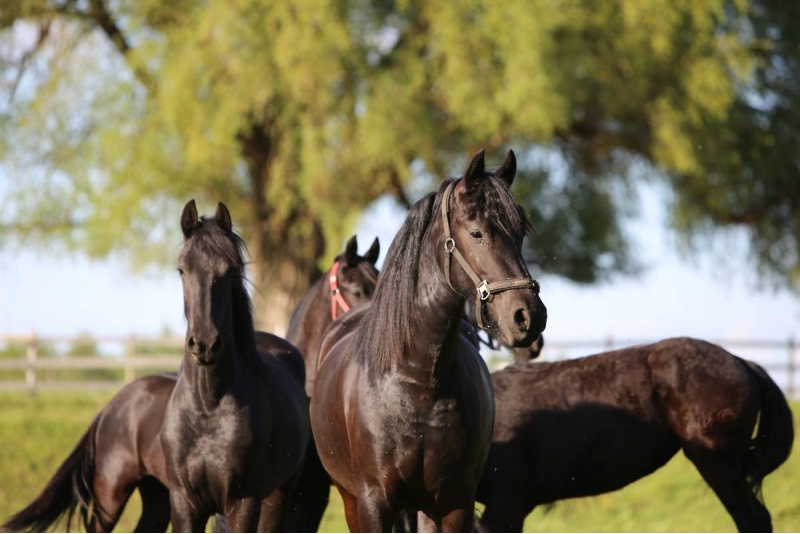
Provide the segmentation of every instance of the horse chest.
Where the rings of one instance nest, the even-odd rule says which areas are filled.
[[[450,471],[452,465],[457,465],[469,447],[467,437],[471,434],[462,412],[462,405],[454,397],[434,398],[434,392],[426,388],[406,385],[387,384],[380,403],[366,422],[376,440],[382,456],[391,458],[402,478],[423,477],[427,479],[434,473]],[[387,394],[392,389],[401,389],[393,394]]]

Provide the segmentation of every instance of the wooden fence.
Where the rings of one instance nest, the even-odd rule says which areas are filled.
[[[40,337],[33,333],[27,336],[0,336],[0,346],[24,346],[24,356],[0,358],[0,372],[24,372],[24,379],[0,379],[0,390],[25,390],[32,392],[39,390],[83,390],[116,389],[145,373],[176,372],[182,359],[183,338],[173,337],[146,338],[140,337]],[[76,379],[43,380],[42,375],[52,371],[100,371],[104,370],[118,371],[121,379],[87,379],[83,377]],[[71,347],[69,355],[57,354],[40,355],[41,347],[49,347],[51,352],[60,346]],[[102,351],[102,355],[94,354],[82,354],[74,347],[92,346],[92,352]]]
[[[25,390],[30,391],[56,389],[65,390],[116,389],[145,373],[177,371],[181,361],[183,338],[175,337],[148,338],[132,337],[40,337],[33,333],[26,336],[0,336],[0,348],[12,345],[23,349],[24,356],[0,358],[0,375],[9,371],[18,373],[21,378],[9,380],[0,379],[0,390]],[[709,340],[744,358],[758,362],[765,368],[789,397],[796,398],[800,392],[797,379],[797,344],[793,336],[783,340]],[[557,360],[578,357],[617,348],[656,341],[607,338],[599,340],[562,340],[550,339],[545,335],[545,346],[541,360]],[[45,380],[47,372],[64,371],[86,371],[115,370],[120,378],[99,380],[60,378]],[[41,347],[77,347],[82,344],[103,349],[105,354],[101,356],[76,353],[72,349],[69,356],[59,354],[43,356],[40,352]],[[506,361],[503,353],[495,353],[494,361],[503,365]],[[154,352],[153,347],[161,349]]]

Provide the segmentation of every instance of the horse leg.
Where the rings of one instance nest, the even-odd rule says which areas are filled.
[[[170,491],[170,499],[172,532],[204,532],[209,515],[195,511],[186,496],[174,489]]]
[[[752,491],[746,480],[744,462],[742,455],[727,454],[700,447],[685,446],[684,451],[689,460],[694,464],[706,482],[713,490],[731,516],[740,532],[772,532],[771,518],[769,512]]]
[[[365,490],[362,494],[357,503],[357,512],[359,528],[361,532],[390,532],[392,531],[397,514],[392,511],[387,502],[376,495],[375,491]]]
[[[97,476],[94,481],[93,486],[94,506],[90,516],[86,531],[93,532],[111,532],[116,525],[135,487],[132,483],[127,485],[117,484],[107,481],[105,477]]]
[[[170,519],[170,509],[169,490],[154,477],[145,477],[139,483],[138,487],[142,503],[142,512],[139,520],[133,532],[166,532]]]
[[[355,497],[347,492],[342,486],[334,482],[334,484],[338,490],[342,498],[346,521],[350,532],[362,532],[359,526],[358,513],[358,503]]]
[[[259,519],[262,506],[262,500],[253,497],[237,500],[232,511],[227,514],[226,513],[230,526],[232,532],[255,532],[259,525]]]
[[[441,519],[437,520],[429,516],[420,510],[417,514],[417,532],[423,533],[430,532],[442,532],[442,523]]]
[[[522,532],[524,521],[528,514],[532,511],[532,507],[526,504],[520,496],[504,495],[498,495],[486,499],[484,512],[476,523],[476,527],[481,531],[488,532]]]
[[[296,526],[295,530],[299,532],[316,532],[326,509],[329,499],[331,480],[321,463],[313,439],[310,439],[307,447],[305,464],[297,484],[291,494],[291,506],[286,512],[292,517],[284,524],[291,528]]]
[[[286,517],[283,510],[285,495],[283,491],[279,489],[274,491],[261,501],[260,510],[260,517],[258,523],[258,532],[296,532],[296,528],[287,528],[285,524]]]
[[[445,515],[443,517],[441,521],[442,532],[467,532],[472,531],[474,515],[474,503],[473,506],[453,510]]]

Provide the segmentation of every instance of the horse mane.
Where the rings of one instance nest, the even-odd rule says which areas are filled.
[[[418,280],[418,268],[422,239],[433,218],[436,193],[429,193],[413,205],[387,252],[370,307],[370,313],[365,314],[364,319],[356,333],[355,345],[362,348],[358,354],[360,361],[373,365],[383,371],[387,371],[396,355],[402,356],[407,353],[412,341],[408,326],[413,313],[412,300],[407,296],[415,293]]]
[[[222,257],[234,267],[235,271],[232,275],[233,301],[232,311],[233,317],[234,340],[239,351],[245,356],[245,360],[249,363],[257,362],[258,358],[255,340],[255,329],[253,323],[252,302],[246,287],[247,278],[245,273],[247,248],[243,238],[233,231],[227,232],[220,228],[213,217],[200,217],[198,227],[192,235],[192,239],[198,239],[197,244],[205,247],[209,254]]]
[[[413,341],[409,326],[415,311],[412,306],[413,302],[408,296],[417,293],[418,271],[422,240],[429,226],[439,212],[445,188],[457,179],[448,179],[443,182],[437,193],[429,193],[413,205],[397,235],[389,247],[372,301],[370,313],[365,314],[363,321],[356,334],[355,346],[363,347],[357,356],[363,364],[369,361],[381,371],[388,371],[393,360],[408,353]],[[522,239],[532,228],[523,210],[512,198],[504,181],[487,172],[484,177],[474,184],[464,197],[464,207],[469,217],[475,217],[488,222],[494,229],[521,244]]]

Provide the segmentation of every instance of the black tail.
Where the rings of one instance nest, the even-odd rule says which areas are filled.
[[[748,481],[759,496],[762,479],[779,467],[788,457],[791,451],[794,437],[793,420],[792,413],[783,393],[763,368],[753,362],[745,361],[748,366],[758,380],[761,392],[761,408],[757,432],[753,440],[748,459]]]
[[[40,494],[32,503],[9,519],[0,529],[7,532],[44,532],[53,526],[62,516],[66,515],[66,530],[69,531],[71,522],[77,510],[88,529],[89,510],[92,499],[91,489],[94,473],[95,445],[95,436],[98,418],[96,418],[68,457],[62,464]]]

